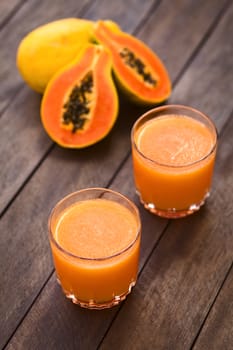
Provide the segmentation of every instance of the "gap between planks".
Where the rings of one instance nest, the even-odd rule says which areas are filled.
[[[198,53],[210,36],[214,28],[218,23],[227,9],[231,1],[227,1],[224,6],[207,32],[201,41],[194,50],[190,57],[184,65],[180,72],[177,75],[174,81],[174,86],[177,84],[186,70]],[[8,209],[13,201],[23,189],[24,187],[34,174],[52,150],[56,144],[52,144],[35,167],[19,189],[4,210],[4,212]],[[52,270],[31,304],[14,331],[4,347],[4,349],[13,337],[15,333],[31,309],[37,299],[50,279],[54,272],[54,270]],[[192,344],[191,349],[192,349],[200,333],[211,310],[230,272],[232,265],[231,265],[214,299],[198,332]],[[145,267],[147,263],[150,256],[159,244],[164,234],[168,227],[169,221],[165,228],[162,232],[152,250],[152,251],[145,262],[141,270],[139,275],[141,274]],[[127,154],[117,169],[112,177],[109,181],[108,186],[109,187],[129,157],[130,155],[130,151],[128,151]],[[111,326],[114,322],[117,316],[121,309],[119,309],[112,321],[98,347],[98,349],[107,334]],[[227,126],[229,118],[220,134],[220,136]],[[135,28],[139,31],[140,25]]]
[[[24,7],[24,3],[28,0],[20,0],[22,1],[18,1],[20,2],[14,6],[2,21],[0,24],[0,30],[2,30],[2,29],[11,19],[18,11],[23,5]]]
[[[204,327],[207,320],[211,311],[213,308],[216,302],[217,301],[222,289],[228,278],[228,277],[233,269],[233,260],[218,290],[207,312],[205,317],[204,317],[203,321],[200,326],[200,327],[197,332],[196,336],[195,336],[190,348],[190,350],[192,350],[197,342],[203,328]]]

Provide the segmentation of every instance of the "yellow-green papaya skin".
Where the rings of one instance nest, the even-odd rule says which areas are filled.
[[[120,26],[115,22],[111,20],[105,20],[103,21],[105,25],[115,33],[119,33],[123,31],[122,30]]]
[[[17,53],[17,67],[22,77],[29,86],[34,90],[40,93],[43,93],[51,77],[60,69],[66,65],[76,57],[79,51],[87,42],[91,41],[94,22],[85,19],[73,18],[66,18],[60,20],[54,21],[41,26],[37,28],[24,37],[19,45]]]
[[[172,90],[171,81],[169,74],[165,66],[156,53],[151,50],[145,43],[134,36],[127,33],[116,27],[113,22],[112,27],[103,21],[99,20],[94,27],[95,40],[108,49],[112,56],[114,76],[118,86],[120,89],[132,102],[143,105],[155,105],[160,104],[169,98]]]

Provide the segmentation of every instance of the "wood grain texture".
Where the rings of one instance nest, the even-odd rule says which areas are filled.
[[[232,220],[233,211],[232,204],[232,195],[233,151],[230,145],[233,131],[233,118],[221,136],[219,148],[219,152],[212,194],[207,204],[197,213],[189,217],[172,222],[169,226],[142,272],[132,298],[125,304],[101,345],[100,349],[144,349],[144,343],[147,349],[189,349],[216,296],[233,261]],[[224,349],[224,338],[219,341],[219,348]],[[207,346],[202,349],[213,349]],[[224,176],[224,181],[219,180]],[[231,337],[231,331],[227,335]]]
[[[52,145],[52,143],[45,133],[42,127],[39,114],[41,97],[40,96],[31,91],[25,85],[4,114],[0,120],[1,136],[0,141],[1,155],[0,160],[1,176],[0,213],[1,213],[27,179],[40,160]]]
[[[141,264],[142,272],[134,291],[124,304],[117,319],[103,344],[103,348],[143,348],[144,343],[149,344],[153,350],[158,333],[164,345],[168,340],[166,334],[174,335],[171,341],[186,345],[190,343],[210,305],[209,297],[213,298],[231,259],[229,251],[231,247],[229,240],[230,232],[225,232],[226,239],[218,249],[224,248],[225,255],[221,256],[216,248],[216,240],[220,235],[217,225],[223,226],[225,216],[220,223],[216,221],[216,211],[221,200],[218,195],[224,188],[224,183],[222,189],[215,192],[207,206],[199,213],[189,218],[172,223],[156,249],[157,241],[167,222],[146,212],[140,207],[143,223],[143,239]],[[11,306],[12,313],[7,322],[13,329],[30,304],[52,271],[52,265],[47,241],[46,226],[47,215],[50,207],[63,195],[78,188],[108,185],[129,148],[129,131],[134,118],[134,111],[129,106],[125,105],[115,128],[108,138],[93,149],[87,149],[80,152],[71,152],[56,147],[40,167],[34,176],[3,217],[1,231],[6,230],[14,216],[18,227],[20,220],[20,210],[24,210],[25,223],[17,236],[17,242],[11,242],[9,251],[0,253],[8,264],[12,259],[13,254],[19,249],[21,242],[25,242],[25,258],[21,255],[14,263],[20,275],[22,270],[25,276],[16,293],[12,295],[12,301],[18,296],[19,304],[16,310]],[[78,309],[65,301],[56,283],[54,274],[10,342],[8,347],[13,349],[42,348],[47,344],[52,349],[63,348],[74,349],[79,346],[85,348],[95,348],[103,337],[118,308],[101,313],[91,313]],[[135,196],[131,172],[130,158],[112,183],[112,187],[128,195],[138,203]],[[221,165],[232,155],[229,151],[221,152]],[[227,163],[226,178],[230,178],[231,165]],[[208,264],[208,257],[217,262],[217,273],[214,264]],[[154,249],[153,255],[144,269],[145,263]],[[208,256],[204,256],[210,245],[212,248]],[[224,212],[230,211],[225,202]],[[8,288],[13,282],[6,279]],[[8,303],[4,308],[5,313],[10,307]],[[201,292],[205,297],[199,302]],[[142,326],[149,324],[149,331]],[[188,304],[188,296],[194,304]],[[189,289],[194,280],[194,289]],[[190,325],[190,336],[186,331]],[[32,222],[33,213],[37,219]],[[25,288],[29,290],[24,298]],[[180,321],[180,315],[186,315]],[[184,287],[179,288],[184,281]],[[132,343],[136,338],[138,343]],[[211,276],[210,281],[205,277]],[[16,230],[12,233],[16,237]]]
[[[2,27],[6,22],[20,7],[23,4],[24,0],[2,0],[0,3],[0,27]]]
[[[6,348],[11,350],[20,349],[38,349],[61,350],[84,349],[91,350],[96,348],[95,343],[100,342],[102,336],[107,330],[107,326],[116,312],[118,307],[112,309],[104,310],[100,312],[95,310],[85,310],[74,305],[64,297],[58,285],[54,274],[44,289],[43,295],[40,296],[36,303],[36,307],[34,317],[30,319],[33,325],[32,327],[28,322],[23,334],[18,338],[13,340]]]
[[[4,324],[0,324],[0,345],[4,344],[31,303],[42,285],[53,269],[47,239],[47,230],[46,223],[48,214],[55,202],[66,194],[79,188],[95,186],[106,186],[124,157],[125,151],[130,148],[130,140],[129,131],[135,119],[143,109],[125,105],[121,109],[119,118],[113,132],[102,142],[94,147],[83,150],[73,151],[56,147],[31,179],[29,187],[25,186],[24,191],[19,195],[10,208],[4,215],[0,223],[2,236],[9,248],[5,250],[4,245],[0,245],[0,254],[5,262],[1,267],[3,275],[2,283],[5,288],[1,290],[0,298],[1,312],[5,321]],[[28,110],[22,102],[26,99],[25,95],[14,105],[15,111],[20,110],[26,125],[28,116],[23,113],[31,112],[30,118],[34,115],[36,119],[32,119],[29,126],[29,131],[21,136],[26,148],[31,147],[24,155],[30,163],[35,165],[44,150],[52,144],[47,137],[43,141],[44,132],[39,124],[39,118],[36,105],[39,101],[38,96],[25,87],[26,94],[32,94],[31,105]],[[13,142],[14,148],[11,154],[13,159],[11,164],[13,168],[19,158],[17,169],[13,169],[15,174],[23,172],[25,176],[25,168],[21,167],[21,161],[23,153],[20,157],[19,136]],[[18,288],[11,291],[11,300],[7,298],[9,290],[13,289],[14,281],[8,277],[13,275],[18,268],[18,274],[22,273],[24,277],[19,280]],[[33,134],[34,125],[38,126],[37,130],[39,139]],[[20,256],[16,254],[22,248],[25,253]],[[38,141],[34,144],[28,145],[27,136],[29,141]],[[14,179],[10,178],[8,182],[14,184]],[[20,136],[20,128],[20,122],[17,129]],[[12,222],[14,222],[14,228],[10,229]],[[9,135],[9,127],[5,136]],[[8,168],[7,175],[12,170]],[[15,300],[14,307],[11,301]],[[7,160],[5,154],[3,161]],[[13,130],[16,134],[17,127]],[[20,222],[23,216],[24,222]],[[3,326],[6,322],[8,327]],[[11,112],[11,116],[16,114]],[[27,281],[31,281],[29,286]]]
[[[2,190],[0,194],[0,213],[2,212],[37,165],[41,160],[52,145],[51,141],[45,133],[40,122],[40,95],[32,91],[22,83],[19,86],[19,91],[0,119],[0,131],[1,129],[0,147],[3,151],[3,155],[0,159],[0,168],[2,168]],[[13,22],[7,25],[9,38],[7,46],[0,55],[4,55],[5,50],[10,50],[13,45],[17,46],[18,37],[21,32],[17,31],[17,36],[11,33],[12,29],[26,15],[28,19],[27,26],[19,29],[25,32],[30,30],[32,26],[36,26],[33,13],[32,8],[38,6],[37,13],[41,15],[40,21],[53,20],[61,13],[65,16],[73,16],[75,7],[77,15],[79,6],[81,9],[81,2],[76,5],[71,3],[69,9],[70,13],[66,13],[67,9],[63,11],[62,6],[65,6],[63,2],[60,3],[56,2],[56,6],[52,7],[48,13],[43,18],[42,14],[45,10],[45,5],[42,0],[41,5],[36,4],[32,1],[28,6],[17,15]],[[127,13],[129,3],[125,4],[123,0],[117,2],[117,10],[112,11],[111,7],[107,6],[105,1],[99,0],[97,8],[95,2],[91,2],[91,8],[86,10],[83,14],[87,18],[93,19],[102,18],[110,18],[119,22],[120,25],[124,25],[123,18],[120,17],[122,12]],[[19,76],[11,59],[6,61],[2,69],[2,75],[4,72],[4,67],[8,67],[7,79],[3,80],[2,89],[2,93],[8,98],[12,95],[4,84],[15,84],[15,80]],[[142,20],[147,8],[149,11],[151,4],[151,0],[142,6],[143,10],[141,14],[137,16],[137,23],[133,23],[130,11],[129,16],[131,19],[127,27],[131,33],[135,27]],[[131,4],[135,6],[135,0]]]
[[[34,169],[44,156],[52,144],[46,135],[40,123],[39,109],[40,97],[25,86],[23,92],[20,90],[19,94],[0,119],[0,128],[1,132],[0,147],[3,151],[4,157],[0,158],[0,166],[3,170],[3,188],[0,194],[0,212],[4,209]],[[143,40],[156,51],[165,62],[169,69],[173,79],[176,79],[182,69],[202,39],[203,36],[208,30],[223,6],[221,2],[215,0],[213,1],[206,1],[204,5],[200,1],[181,1],[175,2],[165,1],[153,12],[147,14],[151,15],[142,29],[137,36]],[[93,2],[90,8],[83,14],[85,17],[94,19],[101,18],[110,18],[118,22],[124,28],[126,25],[129,32],[133,32],[136,26],[138,27],[142,20],[144,24],[144,15],[151,9],[152,3],[147,1],[147,11],[144,3],[139,3],[136,7],[136,0],[132,0],[131,9],[134,4],[134,8],[142,9],[137,17],[137,21],[133,21],[131,13],[128,9],[129,4],[123,0],[117,2],[117,10],[112,11],[110,7],[104,1]],[[17,37],[11,33],[10,25],[15,26],[26,15],[28,19],[28,24],[23,26],[20,30],[26,32],[29,30],[30,26],[35,25],[33,12],[31,7],[27,7],[17,15],[13,22],[8,24],[9,47],[4,48],[2,54],[4,55],[5,50],[9,50],[13,45],[17,45],[18,36],[21,32],[17,31]],[[13,68],[11,60],[6,60],[6,64],[8,69],[7,79],[3,79],[2,91],[6,96],[10,97],[4,84],[12,84],[9,82],[14,81],[18,74]],[[50,16],[54,19],[55,15],[59,16],[62,11],[62,5],[56,1],[56,8],[52,7],[46,16]],[[190,13],[197,12],[200,7],[201,3],[202,11],[197,17],[194,31],[192,27],[187,25],[190,21]],[[33,123],[35,135],[33,138],[26,132],[25,127],[29,118],[32,119],[29,124]],[[186,26],[185,35],[181,25],[177,28],[176,19],[182,17]],[[125,20],[121,13],[128,13],[130,21],[125,24]],[[39,14],[45,11],[44,6],[42,1],[37,12]],[[164,40],[168,41],[168,37],[173,38],[168,45],[164,45]],[[74,10],[71,2],[70,9],[70,16]],[[30,142],[30,150],[27,152],[24,151]],[[16,170],[15,163],[18,164],[17,169],[18,176],[15,176]],[[12,140],[12,147],[10,147],[9,140]],[[11,127],[6,126],[9,120]],[[33,7],[33,0],[29,5]],[[120,118],[129,118],[125,115]],[[3,133],[6,128],[10,129]],[[180,54],[181,49],[183,51],[181,56]],[[136,108],[130,113],[133,114]],[[69,15],[64,12],[64,16]],[[14,151],[17,146],[17,152]],[[181,98],[177,96],[178,100]]]
[[[96,348],[103,338],[115,316],[120,312],[102,345],[103,348],[130,349],[142,348],[154,349],[156,344],[162,349],[170,348],[185,349],[189,347],[221,285],[224,276],[232,261],[232,231],[230,223],[232,215],[232,191],[226,190],[232,188],[232,157],[231,136],[233,131],[232,122],[221,137],[225,140],[220,146],[213,195],[205,208],[191,217],[171,223],[160,241],[160,236],[168,223],[148,213],[140,206],[143,224],[143,239],[140,265],[141,273],[138,283],[132,294],[121,307],[101,312],[90,312],[74,306],[64,298],[55,280],[47,236],[47,219],[49,211],[59,198],[70,192],[84,187],[99,186],[110,186],[126,194],[139,204],[135,196],[130,158],[125,162],[123,168],[119,171],[127,155],[130,145],[129,131],[134,120],[143,111],[126,103],[121,106],[120,116],[112,133],[102,142],[91,148],[80,151],[64,150],[56,146],[40,165],[44,155],[52,144],[39,125],[38,111],[33,111],[39,101],[39,96],[32,97],[32,93],[25,87],[12,105],[8,118],[16,118],[18,111],[23,119],[21,123],[10,121],[14,130],[6,131],[11,138],[18,134],[13,144],[13,152],[9,151],[11,144],[3,150],[7,152],[8,160],[19,150],[10,166],[15,164],[21,177],[14,191],[36,169],[34,174],[5,213],[0,224],[1,239],[0,248],[1,265],[0,312],[1,316],[0,331],[0,347],[4,346],[15,330],[16,332],[6,348],[15,349],[75,349],[79,348],[90,349]],[[195,32],[184,17],[190,16],[186,3],[192,11],[197,8],[194,2],[176,1],[176,7],[170,7],[168,1],[164,1],[145,22],[146,11],[143,3],[142,15],[144,26],[138,34],[153,46],[158,43],[163,47],[168,59],[171,50],[170,68],[174,57],[180,60],[174,64],[173,79],[178,76],[196,49],[220,11],[220,2],[206,1],[197,20],[200,25],[200,32],[195,25]],[[180,78],[171,100],[192,88],[192,79],[197,71],[191,67],[209,59],[205,56],[211,52],[215,37],[221,47],[228,40],[219,29],[229,17],[225,16],[214,31],[207,52],[203,49],[188,69],[193,71],[183,89],[178,86],[183,83]],[[216,99],[223,98],[227,107],[224,111],[224,119],[219,125],[219,131],[229,116],[231,107],[228,102],[232,95],[231,88],[222,97],[221,88],[226,83],[221,79],[214,95]],[[184,18],[186,32],[184,36],[181,24],[177,31],[162,24],[168,17],[157,17],[157,13],[164,5],[171,23],[176,24],[175,18]],[[158,36],[147,27],[156,23],[157,31],[173,34],[169,44],[164,45]],[[20,124],[27,125],[27,96],[31,96],[29,108],[31,120],[26,133],[19,137],[21,131]],[[212,71],[200,66],[200,75],[205,72],[206,88],[212,81]],[[112,13],[106,3],[106,8],[96,7],[99,13]],[[215,108],[214,119],[221,112],[222,104]],[[188,95],[186,103],[195,102],[196,96]],[[132,30],[139,26],[129,16]],[[217,64],[217,70],[220,77],[224,64]],[[4,182],[9,185],[16,180],[11,179]],[[30,150],[22,147],[23,139]],[[128,9],[127,4],[122,1],[121,5]],[[120,24],[124,27],[125,17]],[[123,13],[121,8],[116,16]],[[8,168],[7,176],[12,169]],[[25,161],[21,167],[21,159]],[[224,175],[224,181],[220,181]]]
[[[102,345],[102,349],[117,348],[126,349],[130,348],[141,349],[146,342],[148,349],[185,349],[189,348],[217,293],[233,259],[232,250],[232,185],[233,159],[231,137],[233,131],[231,95],[233,91],[230,86],[224,91],[230,94],[223,96],[222,92],[225,87],[224,79],[215,92],[213,102],[221,100],[221,104],[212,109],[211,102],[208,107],[209,112],[213,111],[215,122],[219,121],[218,117],[221,113],[221,123],[218,123],[220,130],[229,117],[231,123],[221,137],[221,143],[218,153],[213,195],[206,207],[192,217],[173,223],[169,228],[139,279],[139,285],[135,292],[135,297],[121,312]],[[232,12],[228,11],[203,49],[192,63],[184,76],[179,82],[173,93],[171,100],[174,101],[192,90],[192,82],[198,69],[198,74],[205,77],[204,91],[200,83],[200,105],[208,96],[207,92],[212,88],[212,71],[206,67],[216,56],[216,41],[223,44],[223,56],[219,53],[216,60],[215,73],[219,76],[225,72],[224,48],[227,47],[229,52],[229,39],[226,32],[231,22]],[[186,103],[192,105],[193,94],[189,93]],[[220,348],[224,348],[224,338],[219,341]],[[131,161],[128,160],[125,165],[129,170]],[[186,81],[188,75],[189,84],[183,84],[183,79]],[[222,104],[226,110],[222,116]],[[226,328],[226,332],[230,338],[231,334]],[[206,336],[206,341],[205,346],[209,343]],[[116,336],[121,332],[121,337]],[[229,70],[230,75],[233,70]],[[136,338],[137,342],[133,343]]]
[[[155,13],[151,12],[143,28],[138,33],[138,37],[146,42],[161,58],[165,64],[172,79],[172,81],[175,81],[184,68],[184,60],[188,64],[196,51],[209,31],[214,29],[213,25],[218,17],[220,12],[224,9],[229,1],[222,1],[221,4],[218,0],[208,1],[199,1],[187,0],[189,1],[177,0],[172,1],[168,0],[163,0],[157,8]]]
[[[182,77],[182,83],[176,87],[170,102],[184,104],[188,103],[192,101],[191,105],[209,115],[214,120],[218,130],[223,126],[233,108],[233,104],[230,95],[232,94],[233,68],[233,47],[232,43],[233,23],[233,4],[231,3],[224,15],[220,17],[215,27],[217,29],[212,32],[202,50],[200,55],[194,58],[191,65]]]
[[[115,20],[121,25],[131,32],[138,25],[147,12],[151,7],[153,0],[150,0],[139,5],[143,12],[137,14],[135,22],[135,12],[138,7],[138,0],[128,0],[126,5],[123,0],[115,2],[109,7],[107,0],[98,0],[94,1],[86,0],[79,1],[69,0],[68,7],[64,0],[58,0],[48,5],[47,0],[32,0],[25,3],[14,16],[0,32],[0,41],[3,42],[7,37],[7,44],[2,47],[0,54],[1,69],[0,72],[1,90],[0,97],[0,114],[9,104],[13,97],[24,83],[17,70],[15,61],[18,46],[23,37],[32,30],[41,25],[54,20],[67,17],[83,17],[93,19],[107,18]],[[124,9],[126,9],[131,8],[130,12]]]
[[[233,346],[233,286],[233,270],[232,267],[230,273],[221,290],[207,320],[195,345],[192,350],[204,350],[208,348],[214,350],[222,349],[227,350],[231,350]]]
[[[7,38],[7,45],[2,46],[0,53],[1,70],[0,71],[1,90],[0,97],[0,113],[7,107],[22,85],[24,84],[17,70],[16,63],[16,55],[18,46],[23,37],[32,30],[41,25],[53,20],[66,17],[78,16],[83,7],[88,4],[89,0],[78,1],[74,0],[69,0],[69,4],[68,7],[64,0],[59,0],[49,3],[45,0],[32,0],[30,1],[26,1],[17,12],[3,28],[0,33],[0,42],[6,42]]]
[[[109,0],[102,0],[101,3],[98,1],[94,2],[89,8],[85,14],[85,16],[94,20],[103,19],[110,19],[114,21],[119,24],[124,31],[131,33],[136,31],[134,30],[140,27],[141,22],[150,15],[151,11],[155,11],[157,6],[160,1],[158,0],[151,0],[143,1],[139,2],[138,0],[127,0],[127,5],[126,3],[124,4],[120,1],[111,2],[111,6],[109,8]],[[101,17],[100,14],[100,7],[101,9]],[[126,10],[126,5],[128,6]]]
[[[31,311],[26,318],[23,324],[19,329],[16,336],[9,344],[7,349],[39,349],[49,347],[49,349],[96,349],[112,320],[120,308],[118,307],[100,312],[94,311],[83,310],[76,306],[72,305],[70,301],[66,300],[59,287],[55,279],[55,273],[51,278],[40,296],[33,306]],[[141,208],[141,217],[147,224],[147,230],[145,224],[142,240],[140,263],[140,270],[141,270],[149,254],[167,223],[166,221],[152,215]],[[130,197],[132,197],[133,188],[129,189],[123,192]],[[114,182],[112,188],[117,188],[117,184]],[[134,298],[134,292],[128,298]],[[51,340],[51,333],[53,336]]]
[[[17,197],[2,218],[0,223],[1,239],[5,243],[0,245],[0,255],[3,262],[0,267],[2,287],[0,291],[0,301],[1,313],[4,323],[0,323],[0,342],[4,342],[15,328],[21,317],[25,313],[43,284],[50,274],[53,268],[51,261],[47,235],[47,224],[48,214],[55,202],[68,193],[81,188],[96,186],[106,186],[117,168],[125,149],[129,149],[129,137],[125,136],[120,144],[115,141],[120,138],[123,133],[128,133],[126,125],[118,123],[113,133],[101,143],[92,148],[78,151],[67,150],[55,147],[31,179],[29,183]],[[15,273],[21,276],[15,289],[15,281],[12,277]],[[11,290],[11,299],[7,298]],[[18,250],[22,253],[17,254]]]

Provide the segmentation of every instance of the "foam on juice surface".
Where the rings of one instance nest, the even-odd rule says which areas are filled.
[[[145,123],[138,131],[136,135],[136,143],[139,150],[148,158],[159,163],[174,166],[181,166],[190,164],[203,158],[212,150],[215,140],[210,130],[203,123],[186,116],[180,115],[169,115],[156,118]]]
[[[129,246],[136,239],[138,224],[136,219],[129,209],[118,203],[109,200],[101,199],[94,199],[92,200],[86,200],[75,204],[66,209],[60,217],[57,224],[55,238],[61,247],[72,254],[82,257],[93,258],[104,258],[116,254]]]

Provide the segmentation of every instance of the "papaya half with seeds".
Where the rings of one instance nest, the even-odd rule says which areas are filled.
[[[83,148],[91,145],[103,139],[111,130],[116,120],[118,113],[118,97],[116,89],[112,79],[112,63],[111,56],[107,50],[102,46],[98,45],[88,44],[83,49],[75,60],[57,73],[50,81],[45,91],[41,105],[41,115],[42,123],[49,136],[57,143],[62,146],[68,148]]]
[[[56,72],[74,59],[82,46],[89,42],[93,35],[93,28],[94,22],[88,20],[76,18],[66,18],[60,20],[54,21],[41,26],[35,29],[24,37],[20,43],[18,48],[16,61],[19,72],[23,78],[31,88],[38,92],[43,93],[48,82]]]
[[[144,43],[135,37],[120,30],[115,30],[102,21],[98,21],[95,25],[94,29],[94,33],[96,41],[105,46],[111,52],[113,63],[113,70],[117,81],[121,89],[135,102],[143,104],[156,104],[164,102],[171,95],[171,81],[168,73],[164,65],[158,56]]]

